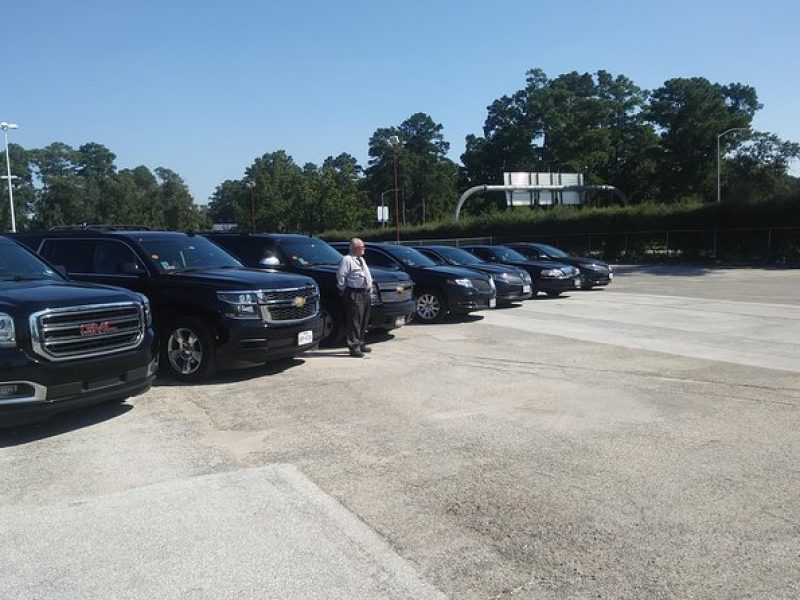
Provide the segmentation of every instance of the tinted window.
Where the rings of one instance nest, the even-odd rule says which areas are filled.
[[[0,242],[0,281],[6,281],[40,279],[46,279],[61,280],[60,276],[31,252],[14,243]]]
[[[429,250],[423,249],[422,248],[417,250],[425,256],[438,265],[445,265],[447,262],[435,253]]]
[[[501,246],[498,246],[493,248],[494,253],[501,261],[506,262],[525,262],[526,258],[521,254],[513,249]]]
[[[550,245],[542,244],[537,247],[543,252],[543,253],[552,257],[563,258],[570,256],[563,251]]]
[[[283,253],[285,259],[296,266],[306,267],[314,265],[337,265],[341,262],[342,258],[341,254],[334,249],[327,243],[320,239],[314,238],[308,239],[287,239],[279,241],[279,246]]]
[[[243,265],[226,251],[204,238],[197,236],[181,236],[166,238],[143,238],[138,240],[152,260],[162,272],[173,272],[185,270],[197,270],[223,268],[239,268]]]
[[[94,268],[94,272],[100,274],[131,274],[133,270],[145,271],[144,267],[134,253],[131,248],[121,242],[113,241],[101,241],[97,244]]]
[[[212,240],[227,250],[247,266],[256,268],[260,266],[259,261],[266,256],[273,256],[273,249],[268,247],[267,240],[253,236],[254,237],[236,236],[225,236]]]
[[[365,249],[365,257],[368,265],[372,265],[374,266],[396,269],[400,266],[393,260],[382,252],[369,248]]]
[[[492,254],[488,250],[481,248],[474,248],[469,250],[469,252],[483,259],[488,259],[492,258]]]
[[[42,256],[53,264],[65,267],[68,273],[92,273],[94,260],[95,249],[97,244],[97,240],[51,239],[44,242],[41,252]]]
[[[416,250],[412,248],[401,246],[393,246],[385,251],[404,265],[410,267],[428,267],[435,266],[435,263]]]
[[[439,250],[441,255],[445,257],[451,264],[459,266],[468,265],[477,265],[482,264],[485,262],[469,252],[459,248],[448,248]]]

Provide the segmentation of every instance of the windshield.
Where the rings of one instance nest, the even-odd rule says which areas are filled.
[[[333,248],[326,242],[320,239],[314,238],[310,240],[281,240],[280,246],[287,259],[296,266],[307,267],[318,265],[338,265],[342,259],[342,255]]]
[[[560,258],[564,258],[570,256],[562,250],[546,244],[539,244],[538,247],[546,254],[552,257]]]
[[[392,257],[400,262],[404,265],[410,267],[431,267],[436,266],[436,263],[415,249],[402,246],[392,246],[386,250]]]
[[[0,243],[0,281],[54,280],[62,280],[62,277],[32,253],[15,243]]]
[[[491,249],[497,258],[502,262],[524,262],[528,260],[526,257],[513,249],[501,246],[497,246]]]
[[[482,264],[486,262],[463,249],[457,248],[443,248],[438,250],[442,256],[446,258],[449,263],[458,266]]]
[[[182,271],[227,268],[240,268],[244,266],[232,256],[211,242],[201,237],[195,236],[180,236],[173,238],[139,239],[141,245],[161,272],[173,273]]]

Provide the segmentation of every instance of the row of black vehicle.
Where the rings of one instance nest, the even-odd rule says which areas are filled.
[[[294,356],[318,345],[341,345],[344,335],[344,307],[336,286],[336,271],[348,242],[330,244],[310,236],[260,233],[184,233],[87,227],[11,235],[28,250],[2,237],[0,312],[0,424],[35,413],[44,414],[87,403],[130,397],[149,389],[160,361],[162,371],[182,381],[207,379],[218,369]],[[365,254],[374,278],[370,331],[386,331],[400,327],[413,319],[435,323],[449,314],[465,313],[527,299],[541,290],[554,295],[576,282],[577,271],[562,264],[539,265],[507,255],[509,248],[428,246],[417,249],[397,245],[369,243]],[[476,257],[487,250],[488,261]]]

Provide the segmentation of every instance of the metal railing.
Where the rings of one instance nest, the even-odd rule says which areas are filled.
[[[501,244],[505,242],[539,242],[551,244],[571,254],[601,258],[613,262],[715,262],[762,264],[800,264],[800,227],[773,227],[767,228],[695,229],[644,230],[615,232],[589,232],[524,235],[500,235],[480,237],[413,240],[403,240],[402,244],[420,246],[438,244],[457,246],[472,244]]]

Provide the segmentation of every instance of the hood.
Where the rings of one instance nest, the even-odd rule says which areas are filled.
[[[410,285],[412,282],[411,277],[404,271],[394,270],[375,267],[369,267],[373,278],[373,281],[377,283],[402,283]]]
[[[604,261],[596,259],[585,257],[577,257],[571,256],[567,259],[558,259],[579,267],[587,265],[596,264],[602,266],[600,267],[608,268],[608,264]]]
[[[13,314],[18,317],[27,317],[30,313],[50,308],[121,302],[140,301],[142,296],[136,293],[116,287],[70,281],[40,280],[36,281],[10,282],[0,282],[0,312],[5,312]]]
[[[548,269],[560,268],[565,267],[570,268],[569,264],[556,260],[540,260],[527,260],[523,262],[515,262],[503,263],[506,264],[516,266],[527,269],[529,268]]]
[[[304,275],[281,272],[270,272],[258,269],[209,269],[200,271],[175,272],[164,276],[177,283],[184,281],[202,285],[212,285],[221,289],[272,289],[286,287],[301,287],[314,284],[314,280]]]
[[[454,278],[475,278],[476,274],[480,276],[480,273],[476,273],[476,271],[468,268],[451,266],[436,266],[432,267],[426,267],[421,270],[430,273],[439,273]]]

